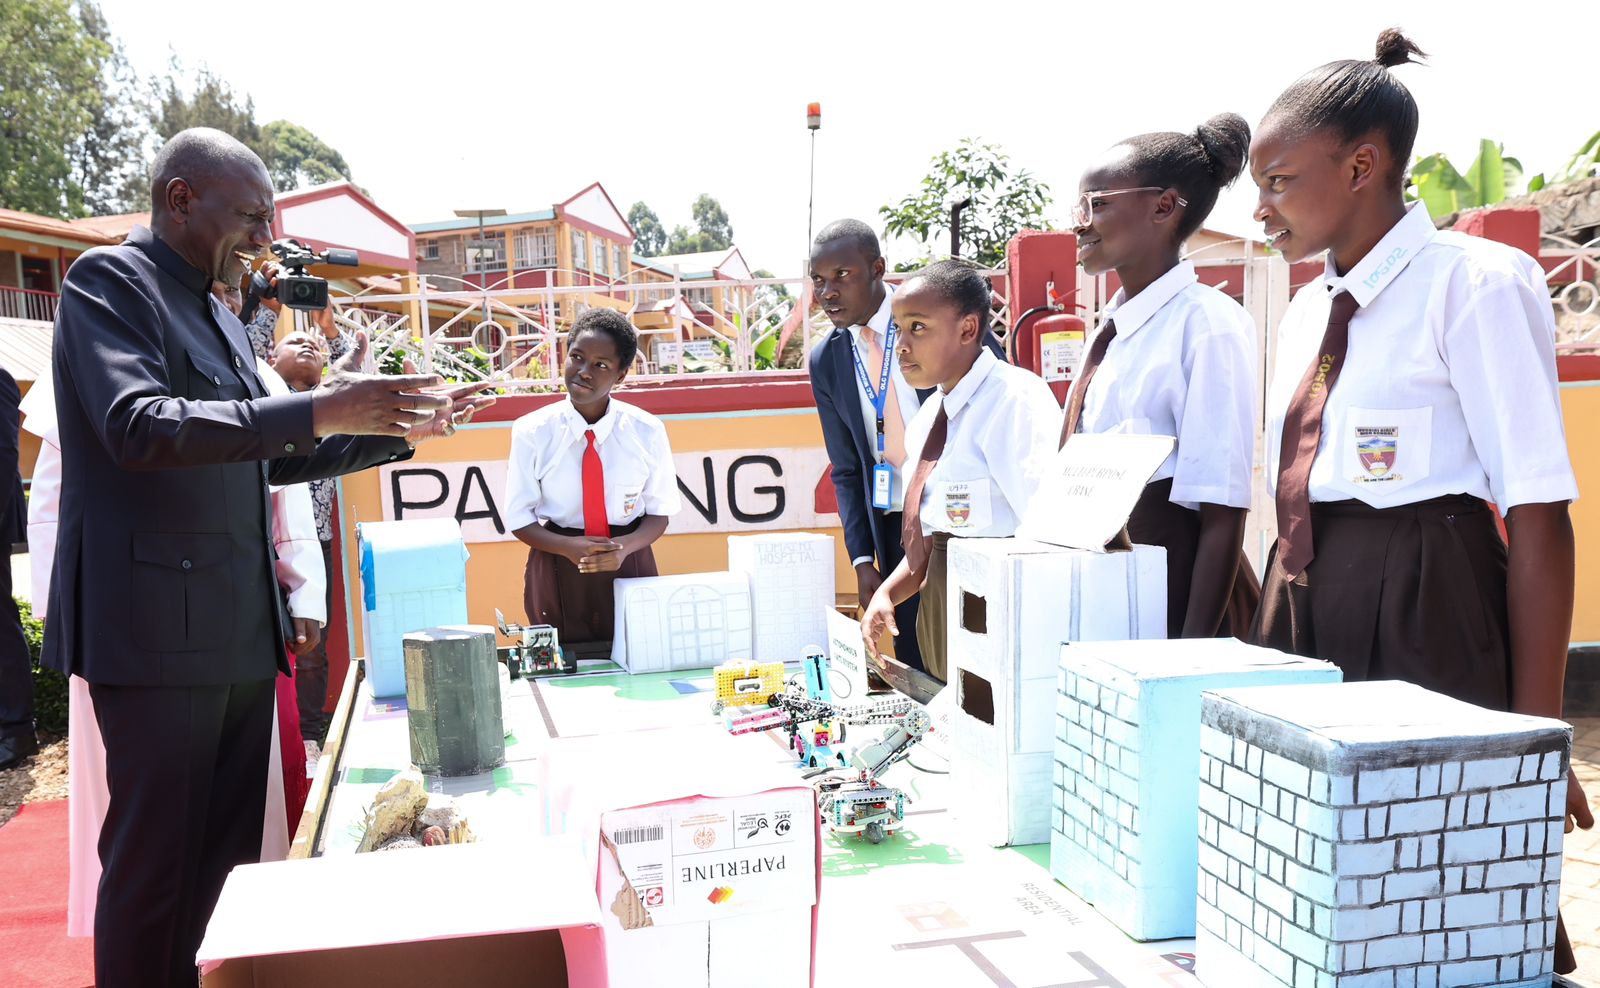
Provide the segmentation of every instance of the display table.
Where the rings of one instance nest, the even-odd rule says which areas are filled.
[[[946,767],[927,744],[888,772],[884,781],[903,789],[910,799],[904,829],[880,845],[824,831],[822,892],[817,937],[815,984],[924,984],[956,987],[1070,985],[1076,988],[1133,988],[1192,985],[1190,940],[1136,944],[1050,877],[1047,844],[997,850],[964,835],[943,775],[919,770]],[[561,827],[547,815],[539,789],[540,750],[553,738],[641,731],[638,758],[645,764],[667,758],[694,758],[696,753],[651,745],[651,730],[713,725],[711,673],[705,670],[631,676],[614,672],[516,681],[506,705],[506,765],[471,778],[428,779],[429,788],[454,795],[481,842],[514,842]],[[379,786],[410,763],[404,700],[375,700],[352,665],[293,852],[297,856],[354,854],[364,814]],[[782,732],[744,735],[736,740],[780,762],[791,762]],[[882,732],[873,728],[852,728],[846,747]],[[423,848],[390,855],[427,855]]]

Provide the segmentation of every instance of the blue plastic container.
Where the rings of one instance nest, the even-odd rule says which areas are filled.
[[[360,550],[363,610],[363,638],[368,677],[374,697],[403,697],[407,691],[402,637],[408,633],[440,626],[467,623],[466,561],[469,557],[457,520],[450,518],[407,521],[359,523],[357,527]]]

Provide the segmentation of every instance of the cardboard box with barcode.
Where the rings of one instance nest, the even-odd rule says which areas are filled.
[[[1132,545],[1126,541],[1125,523],[1144,486],[1173,447],[1171,437],[1079,435],[1070,439],[1025,515],[1017,539],[952,539],[949,546],[948,608],[949,684],[955,695],[951,721],[951,784],[964,795],[956,810],[971,835],[994,846],[1049,842],[1053,771],[1055,691],[1061,642],[1166,638],[1166,552],[1160,547]]]
[[[794,774],[774,744],[760,736],[730,737],[719,725],[552,740],[540,761],[547,825],[582,838],[585,860],[593,863],[612,988],[655,988],[670,971],[672,985],[687,988],[733,988],[757,983],[772,988],[808,988],[813,983],[815,918],[820,883],[820,836],[814,791]]]
[[[600,911],[595,902],[592,869],[586,867],[576,841],[568,838],[532,838],[502,845],[479,843],[358,855],[343,855],[240,866],[229,875],[197,956],[202,988],[339,988],[350,985],[571,986],[575,988],[602,988],[609,983]],[[307,903],[316,903],[316,921],[283,920],[304,915]]]

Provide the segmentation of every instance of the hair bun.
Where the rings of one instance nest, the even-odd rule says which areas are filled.
[[[1241,174],[1247,155],[1251,137],[1250,127],[1242,117],[1233,113],[1222,113],[1211,118],[1195,129],[1194,137],[1205,156],[1212,176],[1221,188],[1229,185]]]
[[[1390,68],[1409,63],[1413,63],[1427,57],[1427,53],[1400,32],[1399,28],[1389,28],[1381,32],[1376,42],[1374,62],[1386,68]]]

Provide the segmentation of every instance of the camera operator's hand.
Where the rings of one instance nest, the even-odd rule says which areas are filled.
[[[267,280],[269,287],[268,292],[261,293],[260,302],[275,313],[281,312],[282,304],[276,294],[277,283],[280,270],[279,265],[273,261],[268,261],[261,266],[258,273]]]
[[[315,435],[319,437],[338,434],[406,437],[415,429],[428,423],[437,414],[448,414],[453,402],[449,395],[428,393],[421,389],[441,387],[442,379],[436,374],[406,375],[362,375],[353,369],[360,366],[369,345],[366,331],[359,331],[352,351],[339,361],[334,370],[313,392],[312,414]]]

